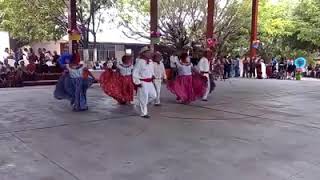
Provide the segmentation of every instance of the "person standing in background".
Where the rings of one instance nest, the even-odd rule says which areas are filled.
[[[157,96],[155,102],[155,106],[160,106],[161,104],[160,98],[161,94],[161,92],[162,82],[167,80],[167,77],[164,65],[162,61],[162,57],[160,52],[156,52],[153,56],[154,66],[154,72],[155,76],[154,83],[157,94]]]
[[[8,59],[10,55],[9,48],[5,48],[2,59],[4,63],[5,60],[9,60]]]
[[[174,79],[177,75],[177,65],[176,65],[179,60],[178,56],[177,56],[175,52],[174,54],[170,56],[170,61],[171,75],[171,79]]]
[[[57,51],[54,51],[53,54],[53,58],[52,63],[56,65],[58,65],[58,61],[60,57],[60,55],[58,55]]]
[[[211,59],[213,58],[213,54],[211,50],[207,49],[204,53],[202,58],[200,60],[197,66],[198,69],[201,75],[203,75],[207,80],[207,86],[206,91],[203,97],[202,98],[203,101],[207,101],[209,93],[210,93],[210,85],[211,85],[209,77],[210,69],[210,63],[209,59]]]
[[[224,79],[228,79],[230,77],[231,63],[228,57],[226,55],[224,58]]]
[[[241,56],[237,55],[234,62],[235,68],[234,66],[235,70],[235,77],[240,77],[240,57]]]
[[[242,77],[245,78],[249,78],[249,74],[250,66],[249,58],[246,56],[243,61],[243,73]]]
[[[249,69],[250,78],[255,78],[256,76],[256,57],[253,57],[250,61],[249,68],[250,70]]]

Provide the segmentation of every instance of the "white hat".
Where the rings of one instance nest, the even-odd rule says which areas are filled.
[[[141,54],[147,51],[150,51],[150,48],[147,46],[146,46],[142,48],[139,53]]]

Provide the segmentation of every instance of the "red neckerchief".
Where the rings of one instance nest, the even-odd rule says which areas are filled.
[[[152,61],[158,64],[160,64],[162,62],[160,61]]]
[[[146,61],[147,65],[148,64],[150,63],[150,59],[146,60],[148,59],[145,59],[141,58]]]
[[[127,68],[131,66],[133,64],[131,63],[125,63],[127,64],[123,63],[119,65],[125,68]]]
[[[191,63],[189,62],[184,62],[180,61],[181,64],[187,66],[191,65]]]
[[[75,69],[79,69],[83,67],[83,65],[81,64],[77,64],[79,65],[71,65],[70,68]]]

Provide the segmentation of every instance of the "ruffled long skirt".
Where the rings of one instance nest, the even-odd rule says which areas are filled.
[[[70,101],[71,106],[72,106],[74,111],[83,111],[88,110],[87,99],[87,89],[92,85],[93,81],[92,79],[76,78],[71,78],[69,74],[65,74],[59,78],[56,88],[54,92],[54,97],[59,100],[66,99]]]
[[[107,70],[101,75],[100,80],[100,84],[103,91],[109,96],[115,99],[120,104],[124,104],[132,102],[134,97],[134,84],[131,75],[127,76],[121,76],[119,72],[115,72],[111,70]]]
[[[168,82],[167,86],[168,90],[177,96],[177,100],[182,103],[187,104],[191,103],[191,102],[196,100],[202,98],[206,92],[207,86],[207,78],[198,74],[192,74],[194,75],[181,76],[177,76],[175,80],[171,81]]]

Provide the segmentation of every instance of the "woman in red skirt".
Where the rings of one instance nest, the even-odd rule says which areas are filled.
[[[122,63],[118,64],[116,69],[112,69],[112,66],[109,66],[101,76],[100,79],[100,83],[103,90],[106,94],[118,101],[118,103],[124,105],[124,104],[128,104],[133,101],[134,93],[134,86],[132,78],[132,72],[133,68],[132,57],[130,56],[123,56],[122,61]]]
[[[207,85],[207,78],[195,72],[193,68],[191,63],[187,60],[188,55],[184,52],[181,56],[181,61],[176,63],[178,71],[178,75],[175,80],[169,81],[167,85],[167,87],[171,92],[177,96],[177,102],[185,104],[188,104],[198,99],[202,98],[205,93],[206,93]]]

